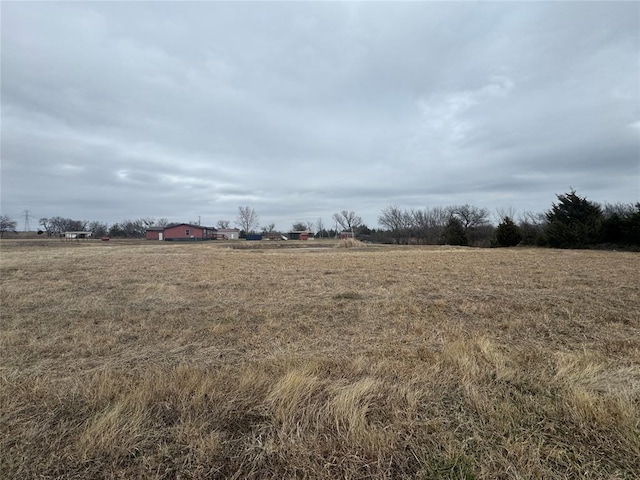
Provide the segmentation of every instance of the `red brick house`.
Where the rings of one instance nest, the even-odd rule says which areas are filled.
[[[215,239],[216,228],[190,224],[182,223],[181,224],[173,225],[166,227],[152,227],[146,230],[146,238],[152,240],[177,241],[199,241]]]

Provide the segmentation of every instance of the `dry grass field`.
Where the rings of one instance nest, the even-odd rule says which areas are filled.
[[[318,248],[333,243],[310,242],[305,249],[286,241],[271,249],[242,242],[230,249],[215,243],[6,241],[0,243],[1,267],[0,393],[0,479],[57,479],[346,478],[491,479],[640,478],[640,255],[621,252],[415,247]]]

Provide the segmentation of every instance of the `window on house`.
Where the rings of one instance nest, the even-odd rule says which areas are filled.
[[[190,236],[190,231],[189,229],[185,229],[185,236]]]

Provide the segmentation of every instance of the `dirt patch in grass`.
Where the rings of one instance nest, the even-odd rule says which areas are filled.
[[[423,248],[289,249],[233,250],[206,243],[196,245],[144,243],[22,245],[19,241],[0,243],[1,321],[0,342],[0,477],[5,478],[542,478],[634,478],[640,468],[640,259],[634,253],[513,249]]]

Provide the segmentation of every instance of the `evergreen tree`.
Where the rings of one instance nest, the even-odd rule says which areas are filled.
[[[602,219],[602,212],[599,205],[577,195],[574,189],[564,195],[557,195],[559,203],[553,204],[550,211],[545,214],[548,222],[544,230],[549,246],[561,248],[578,248],[588,246],[597,243]]]
[[[626,221],[623,226],[623,241],[630,245],[640,245],[640,202],[635,204],[635,212],[627,217]]]
[[[640,245],[640,202],[626,211],[609,213],[605,218],[602,223],[600,231],[600,241],[606,244],[613,244],[623,246]]]
[[[506,247],[514,246],[519,244],[523,237],[519,228],[509,216],[505,216],[502,221],[498,226],[496,230],[496,239],[499,246]]]
[[[444,230],[444,235],[446,244],[451,245],[468,245],[468,239],[464,227],[462,223],[459,219],[454,216],[451,216]]]

